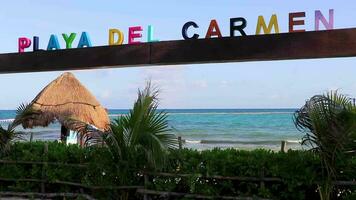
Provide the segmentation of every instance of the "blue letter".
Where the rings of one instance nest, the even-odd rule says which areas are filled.
[[[92,46],[89,36],[87,32],[82,32],[78,45],[78,48],[89,47],[91,47]]]
[[[39,51],[39,37],[38,36],[34,36],[33,39],[33,51]]]
[[[49,44],[48,42],[47,50],[56,50],[60,49],[60,47],[57,36],[52,34],[50,37]]]
[[[157,39],[153,39],[153,34],[154,30],[153,26],[149,25],[148,28],[148,35],[147,42],[157,42],[160,40]]]

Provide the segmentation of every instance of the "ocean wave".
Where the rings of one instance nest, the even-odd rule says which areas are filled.
[[[287,143],[301,143],[303,141],[299,140],[286,140]]]
[[[116,117],[125,115],[127,114],[108,114],[109,117]]]
[[[262,115],[279,114],[292,114],[295,112],[289,111],[279,111],[275,112],[205,112],[207,113],[201,112],[181,112],[177,113],[171,112],[167,112],[167,115]],[[128,114],[109,114],[109,117],[114,117],[126,115]]]
[[[202,142],[199,140],[184,140],[184,142],[194,144],[198,144]]]
[[[246,141],[228,140],[183,140],[183,142],[191,144],[242,144],[249,145],[247,144],[254,145],[278,145],[280,144],[282,140],[269,140],[251,141]],[[296,144],[301,142],[298,140],[288,140],[285,142],[290,143],[294,143]]]
[[[196,113],[187,112],[183,113],[166,113],[169,115],[261,115],[278,114],[292,114],[295,112],[216,112],[200,113]]]
[[[288,114],[292,114],[295,112],[290,112],[284,111],[286,112],[209,112],[205,113],[193,112],[172,113],[167,112],[169,113],[166,114],[172,116],[179,115],[271,115]],[[110,114],[107,116],[112,117],[117,117],[126,115],[128,114]]]
[[[0,123],[3,122],[13,122],[15,120],[12,118],[8,119],[0,119]]]

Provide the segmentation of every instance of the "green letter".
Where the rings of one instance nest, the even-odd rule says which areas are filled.
[[[76,33],[71,33],[69,37],[68,38],[67,34],[63,33],[62,35],[64,40],[65,40],[66,45],[66,49],[68,49],[72,47],[72,43],[74,40],[76,36]]]

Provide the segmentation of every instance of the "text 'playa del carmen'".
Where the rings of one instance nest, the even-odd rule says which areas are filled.
[[[141,26],[133,26],[128,28],[127,35],[127,44],[132,45],[144,42],[143,36],[142,32],[146,31],[146,42],[156,42],[160,41],[154,36],[154,28],[152,25],[148,25],[145,29]],[[258,16],[256,27],[255,35],[276,33],[275,34],[281,33],[277,14],[272,14],[267,22],[262,15]],[[65,44],[65,48],[60,46],[59,39],[56,34],[51,34],[48,41],[46,50],[50,51],[55,50],[75,48],[73,45],[74,41],[78,38],[76,33],[62,33],[61,35],[62,39]],[[316,10],[313,14],[314,20],[314,30],[318,31],[322,29],[329,30],[334,29],[334,9],[329,9],[328,14],[323,14],[320,10]],[[297,32],[303,32],[307,31],[304,27],[306,18],[306,12],[294,12],[289,13],[288,26],[288,30],[290,33]],[[230,34],[225,36],[231,37],[246,36],[247,34],[245,30],[248,24],[246,19],[242,17],[229,18],[230,24]],[[37,35],[31,38],[27,37],[22,37],[18,38],[18,52],[22,53],[26,51],[39,51],[45,49],[40,49],[40,39]],[[203,38],[202,36],[197,33],[199,26],[195,21],[189,21],[183,25],[181,31],[183,39],[187,40]],[[125,35],[123,31],[119,29],[113,28],[108,30],[108,46],[116,45],[120,45],[124,44]],[[224,36],[221,31],[217,20],[212,19],[208,27],[204,38],[219,38]],[[88,32],[81,32],[76,48],[92,47],[92,43]]]

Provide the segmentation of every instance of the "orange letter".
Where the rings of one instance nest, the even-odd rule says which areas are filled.
[[[216,20],[211,20],[208,30],[206,34],[206,38],[211,38],[213,36],[222,37],[219,27]]]

